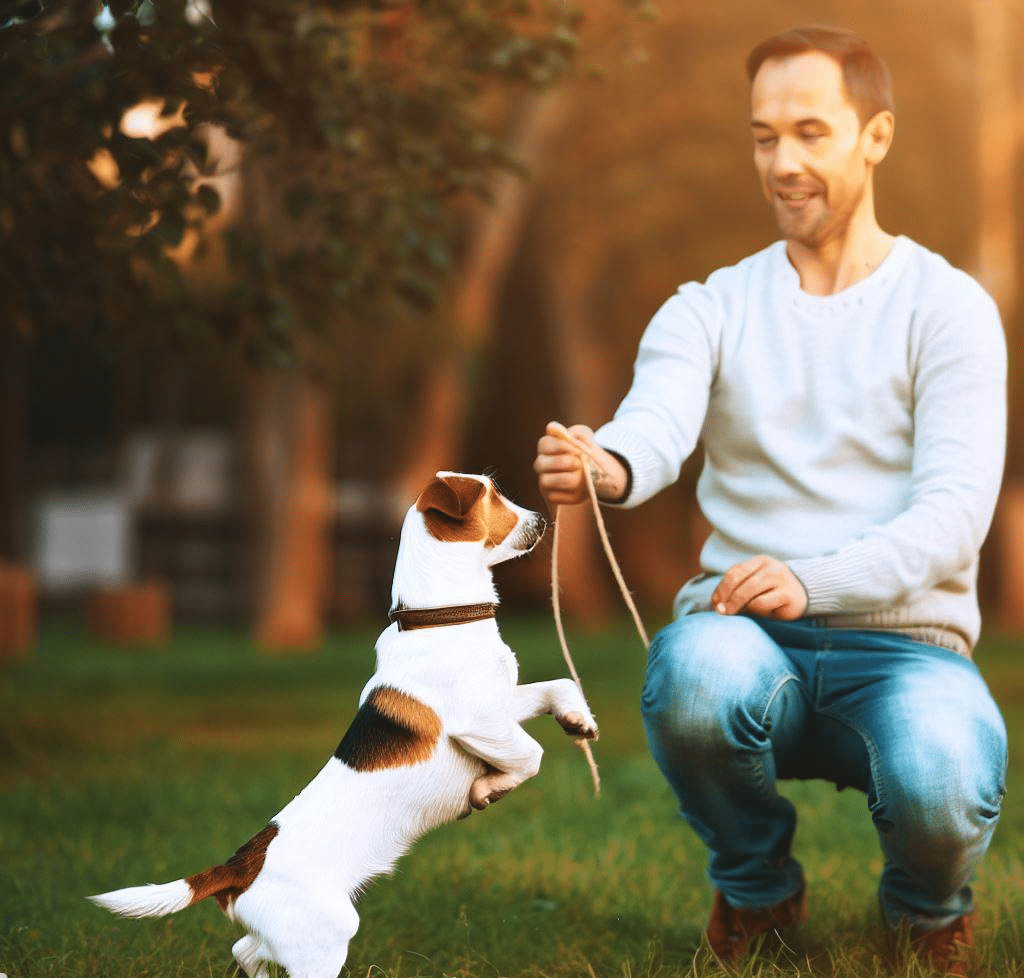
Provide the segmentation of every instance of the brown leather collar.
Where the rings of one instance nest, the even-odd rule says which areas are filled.
[[[401,631],[461,624],[479,621],[495,617],[496,607],[495,603],[481,603],[470,605],[415,609],[407,608],[399,608],[389,612],[389,619],[393,622],[397,622]]]

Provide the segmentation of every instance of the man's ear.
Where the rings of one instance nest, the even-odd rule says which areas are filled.
[[[870,165],[877,166],[886,156],[893,141],[894,135],[895,122],[893,113],[887,110],[879,112],[868,121],[864,128],[862,136],[864,142],[865,158]]]
[[[486,533],[482,519],[467,519],[476,504],[486,490],[484,484],[478,480],[463,476],[439,475],[422,492],[416,502],[417,510],[424,514],[425,527],[434,538],[447,542],[469,542],[483,539]]]

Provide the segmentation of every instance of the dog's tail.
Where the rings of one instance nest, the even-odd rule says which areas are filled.
[[[181,910],[196,901],[194,892],[186,878],[164,884],[152,884],[127,888],[87,897],[90,901],[114,913],[128,917],[143,917],[164,916]]]
[[[272,822],[266,828],[239,848],[232,857],[224,863],[183,879],[164,884],[152,884],[127,888],[87,897],[95,904],[122,916],[131,917],[160,917],[177,912],[210,896],[214,896],[225,911],[233,901],[250,886],[263,867],[267,848],[280,829]]]

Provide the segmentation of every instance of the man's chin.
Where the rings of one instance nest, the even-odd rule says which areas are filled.
[[[819,230],[819,222],[809,219],[809,215],[795,215],[790,212],[782,213],[776,208],[776,219],[778,228],[781,235],[785,240],[812,247],[818,243],[820,237]]]

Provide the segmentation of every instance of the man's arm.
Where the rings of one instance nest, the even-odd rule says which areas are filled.
[[[688,283],[662,305],[645,330],[638,349],[632,386],[611,420],[596,433],[583,426],[574,426],[569,430],[595,449],[601,463],[592,467],[598,496],[604,502],[635,507],[678,478],[679,470],[697,443],[707,410],[710,387],[714,373],[722,317],[721,300],[709,285]],[[547,435],[540,438],[535,466],[541,491],[550,504],[576,504],[588,498],[579,460],[563,440]]]

